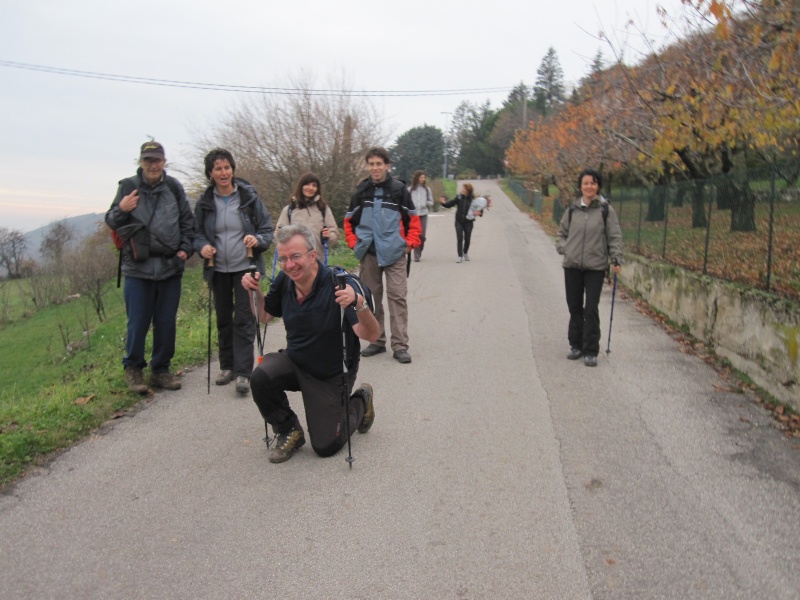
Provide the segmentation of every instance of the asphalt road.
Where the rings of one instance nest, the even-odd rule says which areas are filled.
[[[493,182],[476,182],[477,191],[492,193],[494,207],[476,223],[470,262],[457,265],[452,211],[430,216],[427,246],[420,263],[413,263],[409,287],[411,365],[400,365],[387,353],[363,360],[359,379],[374,384],[377,418],[369,434],[353,436],[354,468],[348,469],[344,453],[322,460],[307,445],[285,464],[268,463],[262,423],[252,400],[236,398],[232,385],[207,392],[204,366],[184,375],[182,391],[160,393],[145,408],[108,426],[0,496],[0,598],[72,598],[495,599],[800,598],[800,446],[776,431],[769,416],[674,341],[618,293],[613,323],[612,351],[593,369],[565,359],[567,315],[560,262],[551,240],[513,206]],[[605,350],[611,290],[605,289],[600,303]],[[267,332],[268,348],[281,346],[282,330],[276,325]]]

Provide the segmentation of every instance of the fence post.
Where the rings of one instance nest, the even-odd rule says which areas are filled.
[[[773,159],[770,164],[770,196],[768,247],[767,263],[766,290],[770,292],[771,282],[771,268],[773,244],[774,222],[775,187],[775,159],[773,155]]]
[[[703,274],[707,276],[707,266],[709,250],[710,235],[712,211],[713,209],[713,198],[709,198],[708,204],[707,227],[706,232],[704,253],[703,266]],[[703,188],[703,193],[706,194],[706,190],[710,187],[706,185]]]
[[[666,261],[666,252],[668,229],[669,205],[669,200],[668,196],[669,190],[665,190],[664,205],[664,230],[662,244],[662,260]]]
[[[643,202],[643,197],[644,196],[640,195],[640,200],[638,220],[637,227],[637,254],[641,254],[641,226],[642,222]]]

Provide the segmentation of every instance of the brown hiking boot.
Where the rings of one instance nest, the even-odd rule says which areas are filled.
[[[165,372],[156,374],[151,372],[150,381],[150,385],[155,388],[160,388],[168,390],[177,390],[181,389],[181,382],[176,376],[168,372]]]
[[[375,412],[373,400],[373,389],[371,385],[365,383],[360,386],[359,390],[365,402],[365,411],[362,420],[357,429],[358,432],[362,434],[368,432],[374,421],[375,417]]]
[[[269,454],[268,458],[271,463],[281,463],[290,459],[294,452],[296,450],[303,446],[305,442],[304,433],[301,428],[297,428],[284,433],[276,433],[274,441],[274,445]]]
[[[142,369],[130,366],[125,368],[125,381],[129,390],[142,394],[147,393],[148,388],[144,381]]]
[[[248,377],[240,375],[236,377],[236,383],[235,387],[238,394],[243,395],[250,393],[250,382]]]
[[[215,380],[215,384],[219,386],[225,385],[233,380],[235,376],[232,370],[221,370],[217,376]]]

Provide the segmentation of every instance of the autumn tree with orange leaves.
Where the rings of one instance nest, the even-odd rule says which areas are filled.
[[[693,181],[693,226],[705,226],[703,181],[713,175],[728,174],[751,153],[764,158],[797,154],[800,125],[800,101],[797,97],[800,68],[798,22],[798,3],[773,0],[751,1],[685,0],[682,41],[650,56],[637,67],[627,67],[621,62],[584,82],[575,97],[578,104],[532,124],[527,131],[519,133],[507,154],[508,166],[517,174],[532,177],[551,172],[563,184],[571,181],[580,166],[591,165],[621,171],[647,182],[660,183],[675,176]],[[718,205],[731,208],[731,231],[754,230],[754,195],[746,182],[727,177],[715,187]]]

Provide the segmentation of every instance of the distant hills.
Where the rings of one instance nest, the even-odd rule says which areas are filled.
[[[70,227],[74,234],[77,241],[92,234],[96,231],[98,226],[104,222],[104,213],[90,213],[60,220]],[[42,241],[47,233],[52,223],[31,231],[25,234],[26,244],[25,257],[40,262],[41,256],[39,249]]]

